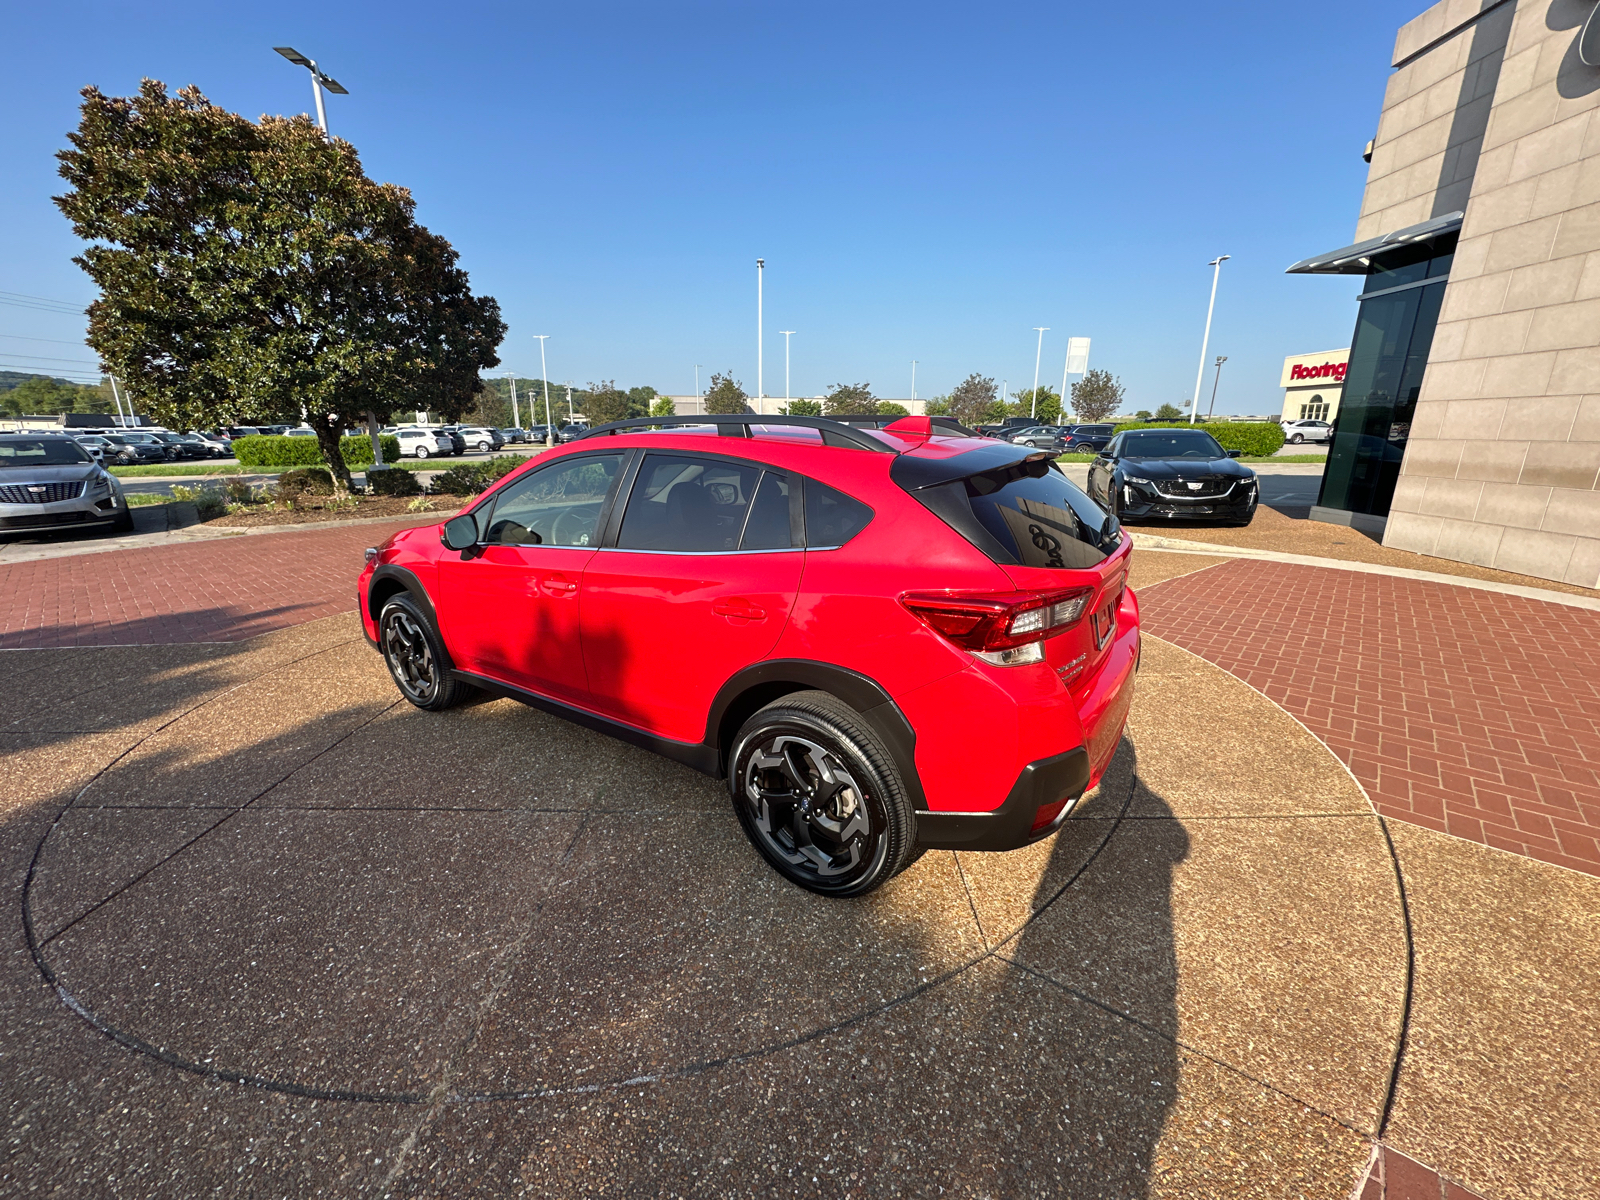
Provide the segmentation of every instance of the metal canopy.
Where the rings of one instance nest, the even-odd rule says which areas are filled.
[[[1373,260],[1388,251],[1430,241],[1460,229],[1465,213],[1456,211],[1336,250],[1296,262],[1288,268],[1286,273],[1320,274],[1369,274],[1373,267]]]

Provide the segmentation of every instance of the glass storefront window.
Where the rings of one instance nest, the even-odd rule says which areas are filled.
[[[1362,300],[1352,344],[1344,390],[1322,484],[1319,505],[1361,514],[1388,515],[1446,284],[1446,277],[1429,272],[1432,260],[1424,259],[1369,276],[1368,293],[1399,285],[1402,272],[1412,274],[1417,280],[1437,278],[1439,282]],[[1454,243],[1443,257],[1446,271]]]

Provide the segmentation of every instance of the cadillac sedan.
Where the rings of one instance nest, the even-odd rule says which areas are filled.
[[[1195,520],[1247,526],[1253,518],[1260,496],[1255,472],[1235,461],[1241,452],[1226,450],[1204,429],[1130,429],[1116,436],[1090,465],[1087,484],[1089,494],[1122,521],[1159,520]]]

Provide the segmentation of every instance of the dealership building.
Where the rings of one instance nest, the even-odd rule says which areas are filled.
[[[1387,546],[1589,587],[1600,586],[1600,68],[1600,20],[1594,0],[1442,0],[1400,29],[1376,135],[1367,147],[1370,168],[1353,244],[1296,262],[1290,273],[1365,276],[1335,418],[1335,433],[1313,517],[1379,533]]]

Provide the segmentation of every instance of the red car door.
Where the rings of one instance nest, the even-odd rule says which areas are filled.
[[[519,478],[474,511],[479,530],[479,546],[465,553],[444,552],[439,561],[436,604],[443,640],[459,668],[571,703],[587,704],[588,694],[580,645],[581,582],[586,565],[593,556],[601,519],[624,457],[619,453],[567,457]]]
[[[804,556],[799,537],[791,538],[790,481],[786,473],[710,455],[646,454],[630,489],[615,545],[596,552],[585,570],[581,611],[583,653],[593,706],[602,713],[666,738],[701,742],[710,705],[719,687],[737,671],[768,656],[783,629],[798,589]]]

